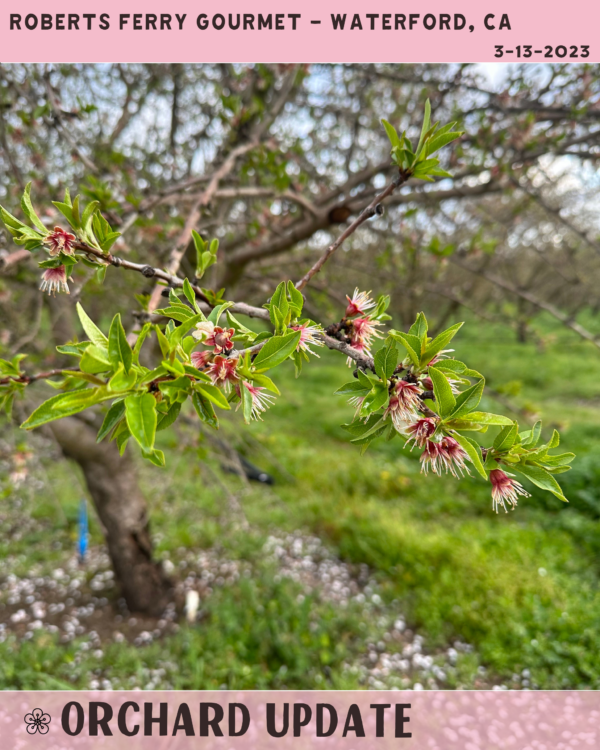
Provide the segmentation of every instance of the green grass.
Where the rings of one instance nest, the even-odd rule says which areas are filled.
[[[143,688],[153,670],[165,668],[170,687],[347,688],[364,686],[343,664],[359,659],[379,628],[351,606],[346,611],[309,597],[300,602],[294,582],[276,580],[273,569],[260,561],[265,537],[298,529],[319,535],[342,560],[370,566],[383,595],[382,614],[402,611],[431,649],[445,649],[457,639],[471,643],[475,652],[462,660],[450,684],[473,685],[477,666],[484,665],[491,682],[507,682],[512,674],[529,668],[533,685],[542,688],[600,688],[600,607],[598,549],[600,545],[599,381],[600,351],[542,318],[534,324],[545,344],[516,344],[511,331],[500,328],[484,331],[473,321],[456,338],[457,356],[487,375],[489,386],[528,412],[543,417],[546,430],[558,425],[563,435],[563,447],[579,454],[573,472],[559,477],[571,502],[567,506],[535,489],[511,514],[493,514],[488,485],[476,478],[460,481],[420,476],[417,454],[402,452],[398,441],[373,445],[364,456],[348,442],[340,424],[351,419],[352,409],[332,391],[349,379],[340,357],[326,351],[295,381],[291,366],[278,381],[283,395],[262,422],[245,429],[236,415],[222,429],[250,459],[276,476],[275,486],[241,490],[238,479],[223,474],[220,480],[239,493],[253,531],[241,534],[224,522],[226,499],[218,485],[207,486],[207,475],[197,460],[204,457],[204,447],[183,449],[174,433],[163,437],[168,469],[143,468],[142,481],[152,508],[154,528],[160,531],[157,554],[169,554],[181,547],[199,549],[217,544],[224,557],[248,560],[253,564],[253,577],[212,594],[202,623],[143,649],[124,644],[109,645],[95,669],[124,687],[132,678]],[[11,567],[22,571],[60,559],[74,535],[79,486],[64,465],[47,466],[67,518],[62,517],[52,496],[36,497],[35,518],[20,540],[0,537],[0,555],[10,555]],[[59,647],[41,637],[18,648],[12,640],[0,645],[0,687],[85,687],[90,655],[74,663],[75,646]],[[490,397],[481,407],[495,412],[504,408]],[[62,548],[52,548],[51,535],[64,541]]]

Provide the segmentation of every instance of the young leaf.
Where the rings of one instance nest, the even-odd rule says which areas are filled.
[[[40,405],[21,426],[25,429],[30,430],[52,421],[78,413],[106,398],[110,398],[111,394],[107,394],[102,388],[83,389],[56,395]]]
[[[496,426],[512,425],[514,421],[509,418],[504,416],[491,413],[481,412],[470,412],[468,415],[468,421],[483,425]]]
[[[425,138],[430,129],[431,125],[431,106],[430,101],[431,100],[427,99],[425,104],[424,113],[424,117],[419,141],[417,147],[416,153],[419,154],[425,140]]]
[[[383,381],[387,381],[393,374],[397,365],[398,355],[397,347],[390,341],[388,345],[379,349],[375,355],[374,360],[375,371]]]
[[[508,425],[503,428],[494,441],[493,446],[495,450],[501,453],[510,450],[516,442],[518,433],[518,426],[517,422],[514,422],[510,425]]]
[[[361,383],[357,379],[344,385],[337,389],[334,393],[336,395],[341,395],[364,396],[368,394],[371,390],[371,387],[367,388]]]
[[[292,281],[288,281],[287,286],[288,292],[290,296],[291,304],[297,317],[301,314],[303,307],[304,303],[304,299],[302,293],[298,290],[296,288]]]
[[[267,376],[261,373],[249,372],[248,377],[257,385],[263,387],[277,395],[280,395],[280,391],[272,380]]]
[[[420,338],[411,333],[407,334],[403,332],[394,330],[390,330],[388,335],[403,344],[412,362],[416,366],[418,366],[420,362],[421,342]]]
[[[216,429],[218,429],[219,424],[212,404],[205,395],[198,391],[195,391],[192,396],[192,403],[201,421]]]
[[[452,418],[462,417],[466,415],[477,407],[481,399],[483,393],[485,382],[483,377],[479,382],[459,394],[456,398],[456,406],[452,413],[448,416]]]
[[[272,368],[284,361],[296,348],[300,339],[301,331],[295,331],[279,336],[274,336],[265,343],[258,353],[253,363],[256,369],[260,370],[264,370]]]
[[[170,407],[168,411],[164,414],[159,414],[157,422],[157,432],[165,429],[175,422],[180,412],[182,404],[178,402],[174,402]]]
[[[148,393],[129,395],[125,400],[127,425],[133,436],[144,451],[149,452],[153,450],[157,423],[156,401],[153,395]]]
[[[211,384],[203,383],[196,385],[195,390],[203,394],[203,396],[216,405],[225,410],[229,410],[230,406],[223,392],[217,387]]]
[[[125,404],[123,400],[113,403],[107,412],[97,436],[97,442],[101,442],[113,429],[121,420],[125,413]]]
[[[485,469],[482,462],[482,456],[480,448],[477,443],[466,436],[454,433],[455,438],[468,455],[477,471],[484,479],[488,479]]]
[[[85,312],[79,301],[76,306],[77,311],[80,321],[85,332],[91,341],[97,346],[106,349],[108,342],[107,338],[93,322]]]
[[[456,400],[448,380],[445,375],[434,367],[430,367],[429,374],[433,383],[435,397],[440,416],[445,417],[452,413],[456,406]]]
[[[121,363],[126,373],[129,373],[132,364],[133,354],[130,346],[127,340],[125,332],[121,322],[121,318],[118,312],[113,319],[110,327],[108,341],[108,353],[111,364],[115,371]]]
[[[462,326],[462,322],[454,325],[441,333],[428,344],[421,358],[421,365],[424,366],[428,364],[439,352],[443,350]]]
[[[425,341],[428,330],[428,324],[425,316],[423,312],[419,312],[417,316],[416,320],[409,330],[409,334],[416,336],[423,344]],[[419,354],[421,349],[419,348]]]
[[[24,213],[35,226],[45,235],[48,231],[37,215],[33,207],[30,196],[31,188],[31,181],[25,187],[21,201],[21,205]]]
[[[143,458],[145,458],[155,465],[159,467],[164,467],[166,462],[163,451],[154,448],[151,452],[142,451]]]
[[[183,291],[186,297],[197,314],[201,312],[196,300],[196,296],[194,291],[188,279],[186,277],[183,282]]]
[[[382,119],[381,121],[384,127],[389,140],[391,144],[392,148],[400,147],[401,143],[400,138],[395,128],[386,120]]]
[[[522,464],[517,464],[512,468],[525,476],[534,484],[540,488],[550,492],[564,502],[568,502],[559,484],[547,470],[537,466]]]

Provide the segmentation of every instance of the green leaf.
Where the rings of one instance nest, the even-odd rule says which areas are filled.
[[[432,379],[435,397],[440,416],[445,417],[452,413],[456,406],[456,400],[451,388],[449,381],[443,373],[432,366],[429,370],[429,375]]]
[[[77,195],[73,201],[72,206],[72,226],[77,229],[79,229],[81,225],[80,219],[79,208],[79,195]]]
[[[46,235],[48,231],[37,215],[33,207],[30,196],[31,190],[31,181],[25,187],[21,201],[21,205],[24,212],[31,222]]]
[[[536,446],[539,441],[541,434],[542,423],[539,419],[535,424],[531,431],[526,431],[521,434],[521,438],[523,447],[528,448],[532,448]]]
[[[7,228],[18,231],[25,227],[25,225],[0,205],[0,216],[3,222]]]
[[[131,433],[128,426],[126,421],[122,421],[117,428],[113,436],[116,442],[119,452],[121,456],[123,455],[127,445],[128,441],[131,436]]]
[[[565,453],[553,456],[547,455],[542,458],[540,458],[539,463],[544,465],[544,467],[551,467],[564,466],[569,464],[575,459],[575,454],[571,453]]]
[[[390,341],[388,345],[383,347],[376,352],[374,359],[374,363],[375,371],[383,381],[387,381],[393,374],[396,368],[398,357],[398,351],[396,346]]]
[[[53,201],[53,204],[68,221],[69,225],[73,225],[73,218],[72,205],[70,204]]]
[[[144,324],[144,325],[138,335],[133,351],[133,361],[135,364],[139,364],[139,355],[143,344],[148,335],[150,335],[152,328],[152,324],[148,322]]]
[[[456,407],[449,416],[452,418],[456,418],[467,414],[476,408],[481,400],[485,384],[483,377],[479,382],[459,394],[456,398]]]
[[[186,297],[196,312],[197,313],[201,312],[197,302],[195,293],[188,279],[185,277],[183,284],[183,291]]]
[[[468,415],[468,420],[475,423],[489,426],[512,425],[514,421],[509,418],[504,416],[491,413],[481,412],[470,412]]]
[[[205,319],[203,314],[201,313],[193,316],[184,322],[168,335],[168,340],[171,348],[175,348],[181,341],[184,336],[199,322]]]
[[[427,99],[425,104],[424,113],[424,117],[421,131],[419,141],[417,147],[416,152],[418,155],[425,140],[425,138],[431,127],[431,106],[430,101],[431,100]]]
[[[272,380],[267,376],[261,373],[250,372],[247,377],[250,379],[257,385],[265,388],[277,395],[280,395],[280,391]]]
[[[288,281],[287,286],[288,292],[290,296],[291,304],[297,317],[301,314],[303,307],[304,303],[304,299],[302,293],[297,289],[292,281]]]
[[[516,442],[518,434],[518,426],[517,422],[513,422],[513,423],[504,427],[494,441],[493,446],[496,451],[502,453],[510,450]]]
[[[87,229],[88,222],[92,219],[94,213],[99,205],[99,201],[93,199],[87,206],[83,213],[81,223],[83,228]]]
[[[77,312],[83,328],[89,339],[97,346],[103,348],[107,349],[108,339],[93,322],[85,312],[79,301],[76,306]]]
[[[548,444],[548,449],[550,450],[559,446],[560,442],[560,436],[557,430],[555,429],[554,428],[553,433],[550,441]]]
[[[443,147],[461,136],[462,132],[457,131],[439,134],[438,134],[427,142],[427,154],[430,155],[434,153]]]
[[[143,457],[148,460],[153,464],[159,467],[164,467],[166,463],[165,458],[163,451],[154,448],[151,452],[142,451]]]
[[[387,383],[378,383],[370,394],[366,397],[362,407],[363,412],[375,412],[387,405],[389,398],[389,393]]]
[[[97,442],[101,442],[113,429],[121,420],[125,413],[125,402],[121,400],[113,403],[107,412],[97,436]]]
[[[515,471],[519,472],[529,479],[533,484],[542,489],[550,492],[564,502],[568,502],[559,484],[547,470],[537,466],[521,464],[518,464],[513,467]]]
[[[381,121],[384,127],[389,140],[391,144],[392,148],[400,147],[401,143],[400,138],[395,128],[386,120],[382,119]]]
[[[125,331],[122,325],[120,315],[118,312],[113,319],[110,327],[108,341],[108,351],[110,362],[116,370],[121,363],[126,373],[129,373],[132,364],[133,354],[126,337]]]
[[[149,452],[153,451],[157,422],[156,401],[153,395],[149,393],[130,395],[125,400],[127,425],[133,436],[144,451]]]
[[[362,419],[356,420],[349,424],[342,425],[342,429],[348,432],[355,437],[360,437],[371,431],[373,427],[382,421],[382,420],[380,415],[372,414],[365,422]]]
[[[428,344],[421,358],[421,365],[423,366],[428,364],[439,352],[443,350],[462,326],[462,322],[454,325],[441,333]]]
[[[234,302],[225,302],[219,305],[218,305],[212,310],[207,319],[215,325],[217,325],[219,321],[220,315],[224,312],[229,308],[233,306]]]
[[[355,380],[345,384],[339,388],[334,392],[334,395],[343,395],[362,396],[366,395],[371,391],[371,387],[365,387],[362,383],[357,380]]]
[[[416,320],[409,330],[409,334],[416,336],[420,341],[422,345],[425,341],[428,330],[428,324],[425,316],[423,312],[419,312],[417,316]],[[419,347],[419,354],[422,348]]]
[[[300,339],[301,331],[295,331],[279,336],[274,336],[267,341],[260,350],[253,362],[255,369],[262,370],[273,368],[282,362],[295,351]]]
[[[219,424],[212,404],[205,395],[198,391],[195,391],[192,396],[192,403],[201,421],[216,429],[218,429]]]
[[[486,481],[488,478],[487,474],[483,465],[481,451],[479,445],[473,440],[466,436],[454,433],[455,438],[468,455],[476,470]]]
[[[122,364],[119,364],[116,372],[110,379],[108,385],[109,390],[116,392],[120,392],[132,389],[136,382],[136,374],[133,370],[128,373],[125,372]]]
[[[56,395],[40,405],[21,426],[25,429],[30,430],[52,421],[78,413],[106,398],[111,398],[99,388],[84,389]]]
[[[204,397],[216,405],[225,410],[229,410],[230,406],[228,401],[223,392],[217,387],[211,384],[201,383],[203,384],[196,384],[195,388],[196,392],[202,393]]]
[[[165,429],[175,422],[181,410],[182,404],[178,402],[174,402],[170,407],[168,411],[164,414],[159,414],[157,422],[157,432]]]
[[[411,333],[407,334],[403,332],[394,330],[390,330],[388,335],[403,344],[412,362],[415,366],[419,366],[420,361],[421,341],[419,337]]]

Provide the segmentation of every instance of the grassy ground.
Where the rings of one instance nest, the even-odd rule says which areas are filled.
[[[327,352],[296,381],[290,368],[280,383],[283,396],[264,420],[247,430],[236,417],[223,424],[223,431],[250,460],[276,477],[274,486],[243,485],[237,477],[221,472],[206,440],[197,444],[174,433],[164,435],[168,469],[143,468],[142,480],[151,506],[159,556],[169,560],[184,588],[212,570],[202,596],[202,620],[193,626],[159,626],[145,646],[118,605],[113,588],[105,590],[107,604],[97,603],[103,632],[90,637],[89,628],[64,644],[61,634],[10,625],[16,607],[28,608],[24,598],[9,607],[7,578],[0,590],[0,617],[9,632],[0,645],[0,687],[88,687],[91,673],[97,685],[182,688],[418,686],[600,687],[600,607],[598,551],[600,544],[599,388],[600,351],[542,320],[535,324],[545,343],[516,344],[510,330],[481,331],[475,321],[457,338],[457,356],[488,375],[488,383],[501,397],[563,431],[563,447],[579,454],[574,470],[561,478],[571,504],[566,506],[535,491],[510,514],[493,515],[489,490],[482,481],[423,478],[415,456],[400,452],[400,442],[372,446],[364,457],[348,443],[339,425],[352,416],[345,400],[330,394],[348,378],[339,357]],[[37,577],[43,590],[45,576],[72,557],[80,486],[74,470],[48,456],[39,463],[31,458],[31,483],[16,490],[6,481],[0,547],[4,570],[20,580]],[[242,503],[251,531],[237,529],[230,496]],[[71,578],[80,577],[84,592],[98,570],[71,570]],[[329,590],[338,578],[353,591],[336,597]],[[500,404],[490,398],[482,407],[498,412]],[[235,574],[218,574],[223,560]],[[11,452],[23,435],[8,437]],[[315,568],[306,580],[302,560]],[[198,562],[202,549],[210,552],[210,561]],[[94,546],[100,546],[100,533],[94,525]]]

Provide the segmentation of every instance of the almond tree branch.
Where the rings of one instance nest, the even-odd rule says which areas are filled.
[[[411,177],[410,173],[401,172],[381,193],[376,196],[350,225],[346,229],[326,250],[323,254],[296,285],[297,289],[302,290],[319,271],[329,258],[343,243],[350,236],[366,221],[381,212],[380,205],[383,200],[390,195],[401,185]]]

